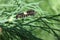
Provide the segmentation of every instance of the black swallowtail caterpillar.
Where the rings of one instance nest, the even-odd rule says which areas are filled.
[[[35,13],[35,11],[33,10],[28,10],[28,11],[20,13],[16,15],[16,19],[25,17],[29,16],[33,16]]]

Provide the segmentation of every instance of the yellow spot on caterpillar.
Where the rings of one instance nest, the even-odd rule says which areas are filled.
[[[0,26],[0,34],[2,32],[2,28]]]
[[[26,11],[25,13],[24,11],[24,15],[27,15]]]
[[[12,15],[8,20],[9,22],[13,22],[14,21],[14,17]]]

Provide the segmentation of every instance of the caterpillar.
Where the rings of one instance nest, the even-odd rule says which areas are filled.
[[[33,10],[28,10],[28,11],[20,13],[16,15],[16,19],[25,17],[29,16],[33,16],[35,13],[35,11]]]

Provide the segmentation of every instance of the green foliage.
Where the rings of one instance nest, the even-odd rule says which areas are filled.
[[[60,9],[59,6],[60,8],[60,3],[59,2],[60,0],[4,0],[0,0],[0,40],[60,40]],[[32,9],[36,11],[36,14],[34,16],[30,16],[22,18],[16,19],[16,15],[21,12],[24,12],[30,9]]]

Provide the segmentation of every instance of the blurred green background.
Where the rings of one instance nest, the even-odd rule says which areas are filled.
[[[38,40],[42,39],[43,40],[60,40],[60,0],[0,0],[0,29],[1,27],[0,32],[1,30],[0,35],[0,40]],[[24,12],[30,9],[32,9],[36,11],[36,14],[34,16],[30,16],[23,18],[16,19],[16,15],[21,12]],[[34,38],[31,38],[29,32],[33,35],[33,36],[32,37]],[[40,38],[40,39],[36,39],[33,37],[34,35],[36,38]],[[30,31],[26,33],[25,31]],[[27,37],[29,39],[24,39]],[[21,36],[21,35],[23,35],[22,39]]]

